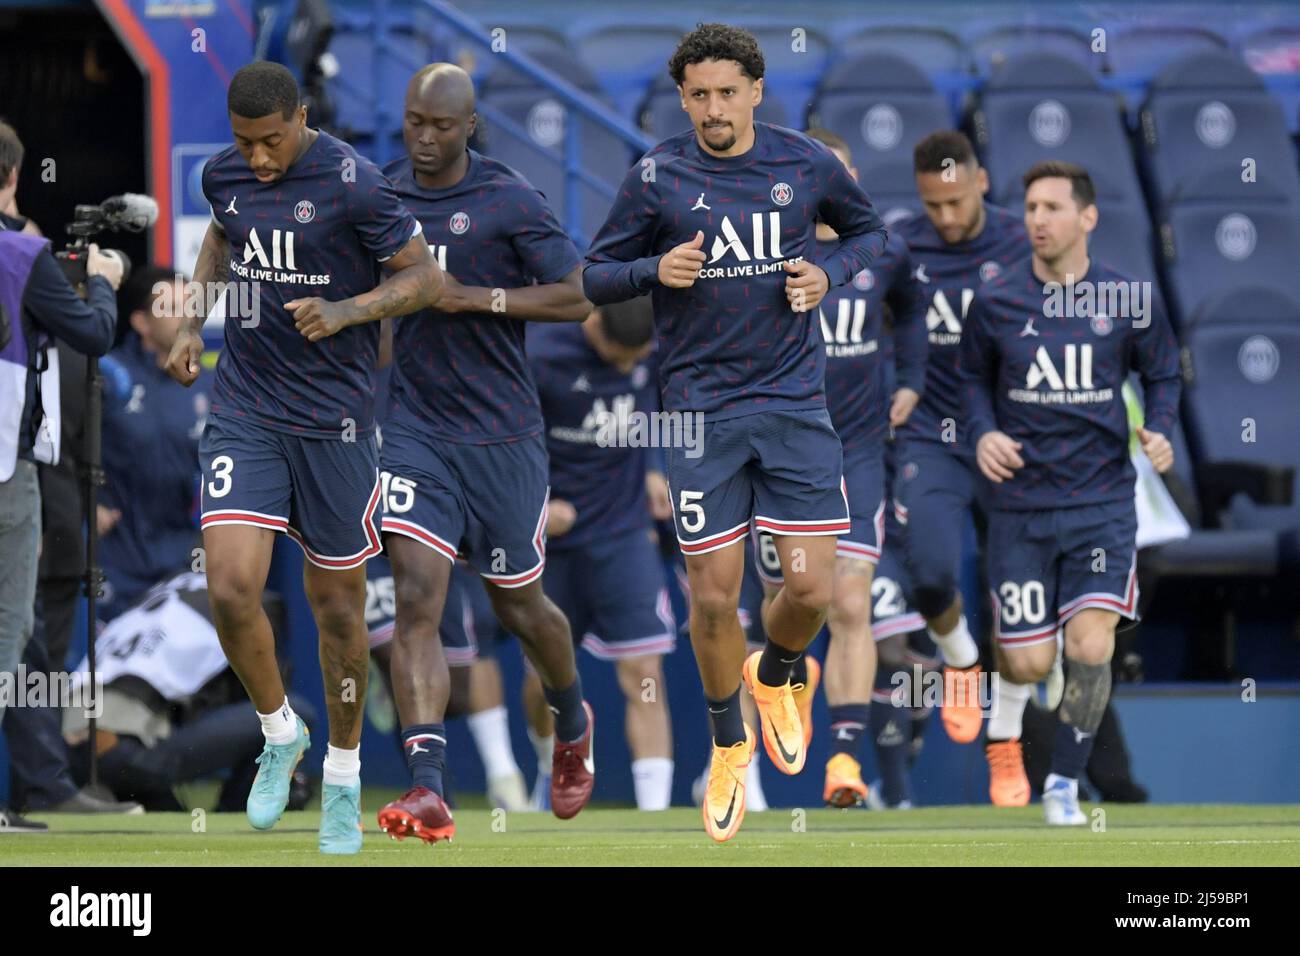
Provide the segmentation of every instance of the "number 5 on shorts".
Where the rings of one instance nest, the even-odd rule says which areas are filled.
[[[703,508],[699,502],[704,496],[703,492],[688,491],[683,490],[680,495],[680,500],[678,508],[683,530],[693,534],[703,529],[706,520]]]

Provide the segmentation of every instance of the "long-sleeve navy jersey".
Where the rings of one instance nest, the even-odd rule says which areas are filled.
[[[825,346],[827,406],[834,427],[841,440],[845,455],[878,449],[888,433],[889,380],[894,380],[894,388],[907,387],[923,394],[926,366],[927,346],[925,316],[929,300],[914,274],[914,265],[905,242],[892,234],[884,251],[869,268],[856,273],[851,282],[829,293],[818,309]],[[892,313],[894,349],[886,349],[884,319],[886,308]],[[897,364],[897,376],[887,376],[882,358],[892,353]],[[818,241],[819,249],[828,244]]]
[[[1131,292],[1140,284],[1094,260],[1073,288],[1050,287],[1035,276],[1028,258],[979,290],[971,304],[963,334],[961,364],[968,412],[963,416],[974,446],[985,433],[998,429],[1022,444],[1019,454],[1025,465],[1010,479],[994,486],[993,507],[1005,510],[1028,510],[1132,500],[1135,474],[1129,455],[1129,426],[1121,389],[1132,368],[1140,373],[1145,392],[1145,428],[1168,436],[1176,420],[1181,384],[1178,348],[1164,312],[1155,301],[1147,302],[1146,315],[1137,315]],[[1129,308],[1114,308],[1122,289]],[[1082,296],[1091,287],[1091,302]]]
[[[893,229],[908,243],[916,269],[915,274],[930,301],[927,316],[929,350],[924,395],[899,435],[906,440],[942,443],[956,454],[970,456],[974,447],[960,426],[964,418],[959,369],[960,340],[969,305],[978,289],[1029,255],[1031,250],[1021,219],[1010,211],[986,205],[986,223],[979,234],[968,241],[953,244],[944,240],[924,213],[898,223]]]
[[[701,149],[693,129],[662,142],[629,171],[589,252],[583,278],[586,297],[598,305],[652,293],[659,346],[660,380],[664,409],[707,413],[715,420],[770,410],[824,407],[825,354],[816,311],[795,313],[786,297],[784,262],[817,257],[813,226],[819,218],[836,230],[840,241],[815,262],[826,272],[832,289],[847,282],[884,250],[887,232],[869,199],[837,158],[823,145],[793,130],[755,122],[755,144],[742,156],[716,157]],[[673,289],[659,284],[657,272],[661,255],[693,238],[703,230],[706,261],[691,288]]]

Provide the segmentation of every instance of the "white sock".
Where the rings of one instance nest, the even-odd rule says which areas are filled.
[[[284,703],[269,715],[257,712],[265,739],[271,744],[282,745],[293,742],[298,733],[297,718],[286,697]]]
[[[543,737],[539,737],[529,726],[528,735],[534,747],[537,757],[539,775],[550,775],[553,757],[554,734]]]
[[[631,764],[637,806],[639,810],[648,811],[667,810],[671,801],[671,791],[674,762],[669,758],[654,757],[633,760]]]
[[[489,780],[512,776],[519,773],[519,768],[514,758],[510,742],[507,712],[505,706],[496,706],[467,716],[467,724],[475,743]]]
[[[940,649],[946,665],[957,668],[967,668],[977,663],[979,658],[978,649],[969,632],[964,614],[951,632],[946,635],[940,635],[931,627],[927,627],[928,634]]]
[[[1021,736],[1023,713],[1030,696],[1031,689],[1029,685],[1013,683],[998,673],[993,679],[992,707],[987,728],[987,740],[992,741],[1001,741],[1017,739]]]
[[[760,768],[759,754],[756,749],[747,768],[745,801],[746,811],[761,812],[768,810],[768,806],[762,786]]]
[[[360,747],[349,749],[338,748],[332,745],[327,745],[327,753],[324,763],[324,771],[323,782],[328,785],[349,786],[360,783]]]

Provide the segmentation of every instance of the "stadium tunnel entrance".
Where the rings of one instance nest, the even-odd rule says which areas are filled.
[[[64,225],[72,221],[76,204],[99,204],[108,197],[125,192],[147,193],[145,87],[141,72],[97,8],[89,2],[21,7],[0,6],[0,116],[14,127],[25,148],[16,197],[20,214],[33,219],[57,249],[67,241]],[[97,238],[100,245],[124,250],[136,269],[149,262],[150,234],[105,233]]]

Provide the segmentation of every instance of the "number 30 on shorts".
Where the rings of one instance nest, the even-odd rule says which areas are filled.
[[[1029,581],[1022,584],[1006,580],[999,587],[1002,620],[1005,625],[1012,626],[1020,623],[1037,624],[1043,621],[1046,614],[1044,588],[1040,581]]]

